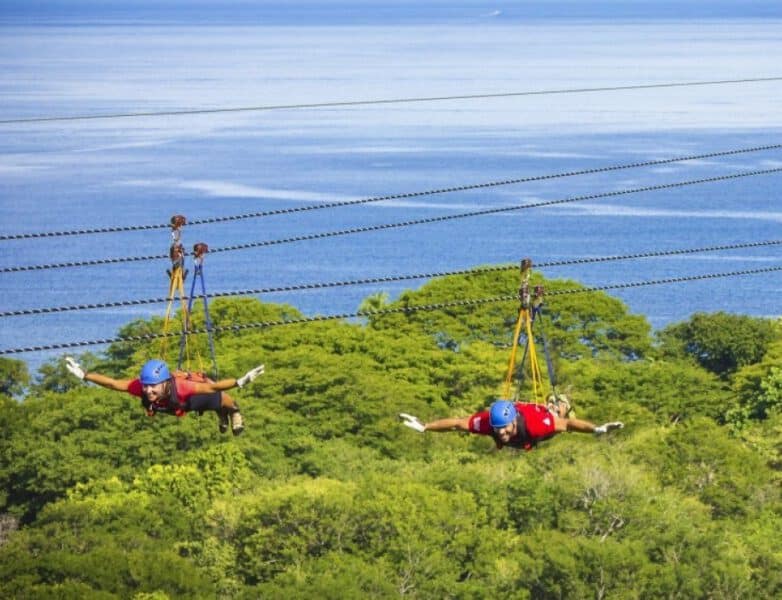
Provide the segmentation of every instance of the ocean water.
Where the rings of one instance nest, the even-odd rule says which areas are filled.
[[[781,81],[704,86],[251,112],[0,124],[0,234],[166,223],[176,213],[191,220],[379,196],[780,143],[782,127]],[[99,13],[33,15],[20,5],[0,19],[0,120],[30,118],[499,93],[781,76],[782,20],[729,16],[719,19],[525,19],[465,1],[456,5],[472,12],[441,18],[434,12],[407,19],[362,14],[362,19],[320,19],[317,11],[271,24],[226,17],[215,21],[179,18],[174,10],[130,22],[127,12],[109,18]],[[438,223],[207,255],[204,274],[210,292],[453,270],[530,258],[538,262],[780,239],[779,173]],[[782,167],[782,152],[774,150],[714,159],[184,228],[185,246],[204,241],[213,248],[724,175],[749,170]],[[166,296],[166,260],[0,274],[0,311]],[[762,316],[778,316],[782,276],[776,273],[626,289],[610,292],[659,328],[700,311],[727,311]],[[776,245],[762,248],[546,269],[543,274],[602,285],[779,266],[782,254]],[[148,231],[0,242],[0,268],[167,253],[169,231]],[[129,320],[163,314],[165,304],[2,318],[0,350],[111,337]],[[364,297],[381,290],[394,295],[425,280],[265,295],[264,300],[290,303],[309,315],[354,312]],[[32,369],[65,351],[16,354]],[[749,3],[762,14],[770,5]]]

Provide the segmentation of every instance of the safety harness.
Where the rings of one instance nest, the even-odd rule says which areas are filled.
[[[181,329],[177,369],[191,369],[191,354],[194,354],[195,366],[198,371],[205,372],[197,344],[190,343],[193,305],[197,297],[201,299],[204,308],[205,324],[212,364],[212,376],[217,380],[218,374],[214,341],[213,326],[209,312],[203,265],[205,256],[209,250],[207,243],[199,242],[194,245],[192,252],[194,267],[189,296],[185,295],[184,283],[189,272],[185,267],[186,252],[182,241],[182,229],[188,223],[185,215],[173,215],[170,222],[172,243],[169,248],[170,268],[166,270],[169,280],[167,303],[162,330],[163,334],[159,354],[166,357],[169,336],[168,332],[170,323],[174,320],[174,307],[177,300],[182,304],[180,309]],[[200,286],[200,294],[196,294],[197,281]]]
[[[503,387],[503,398],[510,399],[514,373],[518,373],[518,387],[520,388],[525,373],[524,364],[529,357],[529,371],[531,376],[532,390],[532,400],[537,403],[544,403],[543,377],[537,354],[533,325],[537,320],[542,339],[551,392],[556,396],[556,387],[557,383],[549,342],[542,328],[542,313],[544,301],[544,289],[543,285],[537,285],[530,291],[530,277],[532,269],[532,261],[528,257],[521,261],[520,271],[521,275],[521,282],[518,294],[520,302],[519,312],[513,336],[512,345],[506,376]],[[516,365],[516,353],[521,340],[524,348],[520,364]]]
[[[188,402],[180,398],[177,391],[176,380],[185,380],[202,383],[206,382],[213,383],[211,379],[202,373],[176,370],[172,373],[172,377],[167,380],[169,384],[170,393],[168,398],[162,401],[152,402],[142,388],[141,402],[150,417],[159,412],[180,417],[184,416],[189,409]]]

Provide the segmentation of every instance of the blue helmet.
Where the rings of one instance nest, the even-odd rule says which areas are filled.
[[[153,359],[144,364],[141,370],[140,377],[140,381],[142,385],[155,385],[172,378],[168,367],[165,362],[157,359]]]
[[[517,416],[517,410],[515,406],[511,401],[500,400],[493,403],[490,408],[489,422],[492,428],[503,428],[516,420]]]

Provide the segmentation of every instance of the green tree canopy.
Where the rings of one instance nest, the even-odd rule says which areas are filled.
[[[571,359],[604,355],[627,359],[638,359],[650,352],[650,327],[643,317],[630,315],[622,302],[603,293],[588,292],[583,286],[571,280],[546,280],[537,274],[532,277],[532,285],[544,285],[547,294],[544,304],[542,321],[537,330],[544,329],[558,355]],[[466,342],[477,340],[504,346],[510,345],[514,326],[518,316],[519,304],[517,300],[504,301],[452,307],[430,311],[415,311],[402,314],[380,315],[370,318],[370,324],[377,329],[395,329],[406,332],[413,328],[435,337],[443,347],[455,347]],[[405,292],[388,307],[399,308],[491,298],[515,297],[519,286],[518,276],[513,270],[493,272],[482,272],[436,279],[417,290]]]
[[[26,386],[29,384],[29,374],[26,364],[21,361],[0,357],[0,394],[8,396],[15,396],[21,394]]]
[[[781,340],[771,339],[760,359],[742,357],[730,378],[704,367],[670,334],[656,349],[647,322],[604,293],[589,292],[572,282],[548,281],[543,324],[552,343],[561,391],[569,393],[578,417],[593,421],[624,420],[625,428],[608,436],[558,435],[529,452],[494,451],[491,438],[463,433],[420,434],[401,425],[396,414],[406,411],[423,419],[468,415],[487,406],[502,388],[518,301],[378,316],[359,321],[332,320],[272,327],[268,324],[302,316],[293,308],[246,298],[214,301],[213,318],[221,325],[264,324],[222,333],[216,338],[220,373],[230,378],[264,362],[266,374],[232,393],[241,407],[248,427],[240,437],[219,434],[215,415],[147,418],[137,399],[74,380],[55,360],[21,399],[0,398],[0,598],[255,598],[259,597],[412,598],[773,598],[782,596],[782,474],[782,417],[779,413]],[[515,294],[517,273],[500,270],[435,280],[395,301],[395,306]],[[159,345],[123,341],[103,355],[79,357],[89,368],[116,377],[132,377]],[[127,332],[157,331],[161,323],[156,319],[129,324]],[[206,350],[203,336],[192,339],[195,349]],[[169,363],[176,361],[176,344],[170,344]]]
[[[659,335],[663,351],[674,356],[689,356],[706,369],[722,377],[732,375],[740,368],[761,361],[772,341],[779,335],[775,322],[767,319],[718,312],[711,314],[697,313],[688,321],[666,327]]]

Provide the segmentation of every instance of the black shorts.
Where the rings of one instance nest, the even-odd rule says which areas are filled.
[[[190,397],[187,403],[186,412],[194,411],[200,412],[209,411],[219,411],[222,403],[222,392],[212,392],[214,393],[202,394],[197,394]]]

